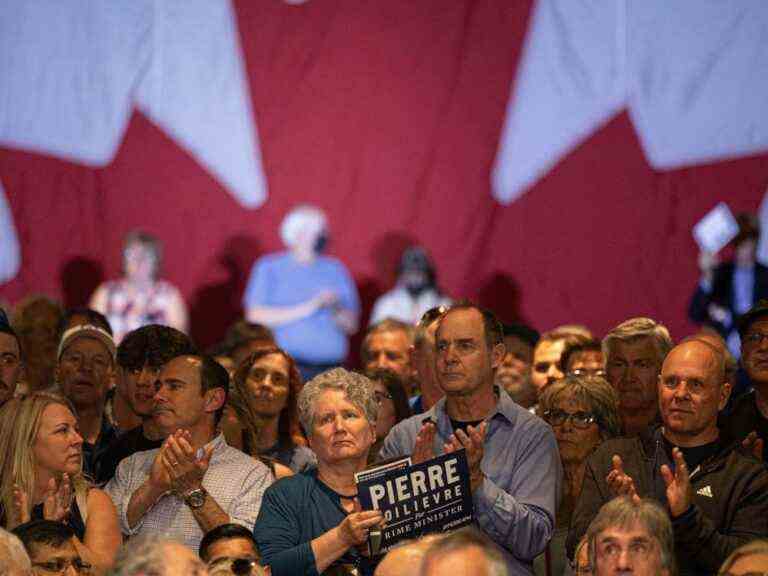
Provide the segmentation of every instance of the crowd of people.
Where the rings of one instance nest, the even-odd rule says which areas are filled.
[[[282,227],[289,252],[256,263],[244,300],[245,314],[215,347],[202,352],[183,331],[167,322],[151,322],[115,333],[111,317],[89,307],[63,311],[43,297],[19,302],[10,318],[0,315],[0,574],[82,574],[145,575],[220,574],[432,576],[437,575],[743,575],[768,574],[768,471],[764,465],[768,427],[768,300],[759,300],[733,317],[741,358],[731,354],[730,334],[708,328],[675,340],[660,322],[646,316],[623,320],[598,340],[585,325],[566,324],[541,333],[523,324],[502,324],[493,313],[468,301],[448,302],[440,296],[422,250],[408,251],[401,267],[402,281],[380,307],[381,315],[364,331],[357,372],[342,366],[359,313],[355,288],[338,262],[319,254],[325,231],[322,215],[305,206]],[[361,508],[355,475],[371,466],[409,456],[415,464],[463,450],[473,508],[471,526],[403,542],[384,555],[370,555],[369,536],[386,525],[381,510]],[[152,279],[156,268],[126,249],[126,275]],[[402,303],[414,295],[436,306],[424,310]]]

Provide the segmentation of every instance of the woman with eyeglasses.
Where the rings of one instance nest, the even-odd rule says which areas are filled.
[[[552,427],[557,441],[563,469],[563,491],[560,506],[557,513],[555,534],[544,554],[537,558],[534,567],[537,575],[558,576],[564,573],[566,565],[565,543],[573,511],[580,494],[588,456],[605,440],[618,436],[622,432],[618,410],[618,397],[614,389],[603,377],[571,374],[547,387],[540,398],[539,413]]]
[[[378,458],[378,454],[389,431],[401,421],[411,416],[411,412],[403,383],[396,374],[387,370],[373,370],[366,372],[366,376],[372,381],[374,397],[379,407],[376,425],[376,440],[369,453],[368,461],[373,464]]]
[[[238,431],[241,437],[231,442],[248,454],[275,464],[274,469],[278,478],[302,471],[315,465],[316,459],[312,451],[302,444],[304,440],[298,423],[297,398],[303,384],[294,360],[284,351],[274,346],[266,346],[251,354],[236,370],[228,403],[236,414],[241,426]],[[225,435],[233,432],[227,429]]]
[[[92,486],[82,473],[82,449],[83,439],[78,430],[73,408],[65,397],[45,392],[36,392],[24,397],[17,397],[7,402],[0,411],[0,525],[10,530],[31,520],[40,519],[62,522],[69,526],[77,537],[75,546],[84,561],[93,564],[94,574],[102,574],[111,566],[121,542],[121,537],[116,510],[107,493]]]

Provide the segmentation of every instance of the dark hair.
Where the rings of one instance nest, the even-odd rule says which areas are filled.
[[[735,218],[739,228],[738,233],[731,242],[733,246],[737,247],[741,244],[749,240],[758,240],[760,235],[760,226],[759,221],[755,215],[750,213],[739,213]]]
[[[19,353],[20,359],[23,359],[23,355],[21,341],[18,335],[11,325],[5,312],[1,307],[0,309],[0,333],[5,333],[15,338],[19,349]]]
[[[270,343],[274,343],[274,336],[271,330],[267,326],[260,324],[246,321],[241,319],[229,326],[222,341],[212,347],[209,353],[213,355],[231,355],[239,348],[253,341],[261,341]]]
[[[12,531],[22,542],[27,551],[31,553],[34,547],[40,545],[46,545],[55,548],[60,548],[66,543],[72,540],[75,535],[74,531],[67,525],[61,522],[57,522],[48,520],[32,520],[15,527]]]
[[[394,405],[396,418],[395,425],[405,419],[409,418],[412,414],[402,379],[395,373],[390,370],[384,369],[375,369],[373,370],[365,371],[364,375],[371,381],[382,383],[385,387],[390,395]]]
[[[82,316],[86,318],[88,324],[94,325],[105,330],[111,336],[113,336],[113,330],[107,318],[101,313],[91,308],[85,307],[74,307],[66,310],[59,324],[59,333],[62,334],[70,327],[69,324],[74,316]]]
[[[279,417],[278,428],[278,444],[284,448],[290,448],[294,446],[293,436],[302,434],[298,416],[298,396],[303,386],[302,378],[294,360],[288,353],[276,346],[272,346],[252,352],[238,367],[233,378],[233,391],[231,404],[243,424],[247,426],[251,433],[255,433],[254,427],[255,423],[251,421],[250,412],[245,394],[245,383],[252,368],[258,361],[267,356],[274,354],[282,355],[288,363],[289,383],[286,405]],[[253,444],[254,449],[257,444]]]
[[[178,356],[198,354],[196,348],[185,334],[171,327],[155,324],[150,324],[129,332],[123,339],[117,349],[117,365],[126,370],[139,370],[146,365],[156,368]]]
[[[241,538],[250,541],[258,555],[258,549],[252,531],[239,524],[231,523],[227,523],[218,526],[207,532],[203,537],[199,546],[199,556],[203,561],[208,562],[208,549],[215,543],[221,540],[234,539]]]
[[[504,339],[505,337],[516,337],[532,347],[535,347],[540,337],[540,335],[538,331],[527,325],[519,323],[502,324],[502,325]]]
[[[481,315],[483,322],[484,334],[487,345],[489,349],[493,349],[497,344],[503,344],[503,326],[493,312],[488,309],[479,306],[468,300],[459,300],[451,306],[448,309],[439,319],[440,325],[444,321],[445,317],[452,312],[458,310],[475,310]]]
[[[559,361],[561,371],[566,372],[568,368],[568,364],[572,356],[578,353],[592,351],[602,353],[602,341],[593,338],[586,341],[567,342],[564,348]]]
[[[211,356],[205,355],[190,355],[201,360],[200,373],[201,391],[203,394],[208,391],[216,388],[220,388],[224,390],[224,402],[220,408],[215,412],[215,423],[218,424],[221,419],[228,396],[229,392],[229,374],[226,369],[217,362]]]

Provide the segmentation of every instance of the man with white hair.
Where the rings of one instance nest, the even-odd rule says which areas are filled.
[[[0,529],[0,574],[10,576],[25,576],[31,573],[31,563],[28,555],[22,543],[17,536],[1,528]]]
[[[290,211],[281,224],[280,235],[289,251],[266,255],[258,260],[252,269],[243,300],[246,320],[268,326],[273,330],[277,344],[295,359],[305,380],[343,362],[348,353],[348,336],[357,330],[359,317],[359,299],[355,285],[345,266],[335,258],[322,255],[328,238],[326,217],[320,209],[309,205],[300,205]]]

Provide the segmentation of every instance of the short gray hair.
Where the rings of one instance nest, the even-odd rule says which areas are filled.
[[[372,382],[364,375],[346,370],[340,367],[323,372],[305,384],[298,398],[298,406],[300,422],[304,431],[307,436],[311,435],[314,426],[315,406],[318,397],[324,392],[330,390],[337,390],[343,392],[348,401],[353,404],[361,410],[370,424],[375,425],[378,413],[378,404],[375,399]]]
[[[151,536],[143,536],[132,538],[120,549],[115,559],[115,562],[107,576],[164,576],[168,552],[165,547],[172,544],[182,544],[177,540],[156,534]]]
[[[589,554],[592,567],[596,568],[597,552],[596,548],[598,535],[610,528],[630,528],[638,522],[659,545],[662,567],[667,569],[670,575],[676,574],[672,525],[667,512],[656,501],[649,499],[643,499],[638,502],[631,497],[624,496],[615,498],[602,506],[597,515],[590,524],[586,534],[589,545]]]
[[[611,330],[602,340],[603,353],[607,364],[611,354],[612,346],[616,341],[627,342],[635,341],[642,338],[651,338],[657,353],[659,368],[674,345],[669,332],[665,326],[648,317],[637,317],[626,320]]]
[[[20,539],[15,535],[0,527],[0,574],[13,574],[15,570],[20,570],[31,571],[31,561]]]
[[[757,555],[768,556],[768,540],[763,539],[759,540],[755,540],[741,546],[731,553],[720,568],[718,574],[726,574],[738,560],[742,558]]]
[[[561,399],[572,399],[587,405],[590,412],[594,414],[603,439],[613,438],[621,435],[621,420],[618,410],[619,400],[618,395],[614,388],[601,376],[583,375],[570,375],[547,386],[540,397],[538,413],[542,414],[549,410],[554,410]]]
[[[470,548],[481,548],[486,561],[486,576],[508,576],[509,573],[505,559],[497,545],[475,527],[469,526],[447,534],[439,538],[429,547],[422,564],[422,576],[428,573],[430,561],[445,554]]]

